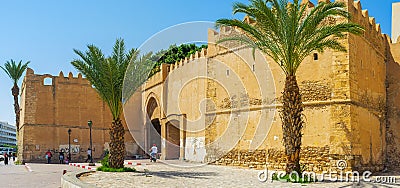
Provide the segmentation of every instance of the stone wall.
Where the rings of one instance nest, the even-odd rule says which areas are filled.
[[[349,0],[339,0],[346,3],[349,11],[353,16],[352,20],[365,28],[366,32],[361,36],[346,34],[345,38],[339,41],[349,51],[343,52],[327,50],[323,53],[314,52],[304,60],[297,73],[297,77],[304,103],[304,118],[302,162],[310,170],[324,171],[335,169],[337,160],[345,160],[349,165],[348,169],[368,169],[374,171],[381,170],[399,160],[399,116],[397,112],[400,109],[398,95],[400,88],[395,80],[400,80],[396,61],[389,59],[400,59],[399,49],[397,45],[389,45],[390,40],[381,33],[380,27],[366,10],[362,10],[360,2]],[[200,120],[195,123],[188,123],[188,126],[204,128],[202,133],[189,133],[181,141],[187,152],[199,145],[198,139],[205,143],[205,162],[215,161],[219,164],[252,167],[259,167],[267,161],[270,168],[284,169],[284,163],[281,122],[278,112],[282,105],[279,101],[284,84],[285,76],[280,67],[272,59],[257,51],[253,58],[251,49],[244,49],[239,43],[229,42],[216,45],[216,41],[224,37],[237,35],[239,31],[234,28],[222,27],[220,31],[208,30],[208,49],[167,67],[162,68],[162,73],[151,78],[142,90],[143,97],[142,108],[146,110],[148,98],[156,98],[161,109],[154,118],[165,118],[171,115],[184,114],[191,120]],[[329,22],[342,22],[347,20],[328,19]],[[201,81],[196,77],[207,77]],[[190,147],[187,142],[195,143]],[[246,16],[245,21],[252,22]],[[199,96],[192,96],[196,91]]]
[[[400,81],[400,43],[394,43],[389,45],[390,49],[387,54],[388,59],[387,64],[387,101],[387,116],[388,118],[386,126],[386,138],[387,146],[386,150],[387,160],[387,166],[391,168],[400,168]]]
[[[300,90],[302,96],[302,100],[305,102],[306,101],[326,101],[330,99],[331,99],[331,95],[332,91],[328,83],[319,81],[304,81],[299,84]]]
[[[264,169],[266,165],[268,169],[285,170],[286,164],[285,156],[283,150],[272,149],[264,150],[247,151],[243,150],[239,151],[234,149],[219,160],[215,162],[215,164],[222,165],[226,165],[246,167],[253,168]],[[302,169],[308,171],[319,172],[328,171],[332,171],[337,169],[337,161],[342,159],[342,156],[334,155],[330,154],[329,146],[321,147],[315,147],[307,146],[301,149],[301,161]]]
[[[328,170],[338,160],[348,160],[349,169],[361,169],[380,170],[384,168],[385,136],[385,120],[383,108],[386,102],[386,90],[385,86],[386,76],[385,54],[387,41],[381,33],[379,25],[375,23],[374,19],[368,16],[368,11],[362,11],[360,2],[345,1],[353,16],[353,20],[366,28],[366,33],[362,36],[347,35],[341,42],[349,52],[339,52],[327,49],[323,54],[315,53],[305,59],[299,69],[297,76],[305,107],[305,124],[303,140],[302,162],[310,168],[316,168],[320,171]],[[247,128],[243,137],[228,155],[224,156],[218,163],[249,166],[253,165],[258,166],[264,159],[259,157],[264,150],[273,152],[268,159],[272,168],[282,168],[284,161],[282,152],[281,131],[279,116],[276,114],[273,118],[272,124],[263,144],[250,153],[246,141],[250,141],[256,130],[251,131]],[[208,86],[209,95],[217,104],[216,117],[208,128],[209,142],[215,141],[228,130],[233,128],[229,115],[235,116],[234,112],[230,113],[223,109],[240,109],[240,95],[234,94],[227,97],[215,83]],[[209,61],[209,72],[214,74],[216,78],[224,72],[217,66],[211,64],[216,60],[226,63],[228,67],[234,67],[234,73],[247,68],[246,59],[242,60],[234,57],[243,50],[231,43],[227,44],[231,51],[212,45],[219,38],[237,34],[231,29],[222,28],[220,33],[209,31],[209,54],[212,54],[213,61]],[[265,61],[256,58],[255,63],[267,63],[269,68],[272,72],[274,84],[276,88],[277,109],[281,108],[279,101],[284,83],[284,76],[278,66],[268,56]],[[255,103],[250,106],[262,106],[248,109],[248,114],[261,113],[268,109],[266,104]],[[250,95],[257,96],[254,92],[254,86],[267,84],[258,80],[248,84],[244,84]],[[212,158],[220,152],[220,148],[210,148]],[[252,127],[249,122],[240,125],[243,126]],[[333,19],[329,22],[341,22],[346,21]],[[266,100],[257,97],[261,102]],[[243,76],[240,81],[245,82]],[[251,119],[252,122],[258,119]]]
[[[87,157],[86,152],[90,145],[88,121],[90,119],[93,123],[92,129],[93,145],[93,157],[97,159],[101,157],[104,150],[108,148],[109,138],[109,130],[112,120],[111,114],[107,105],[101,100],[96,92],[85,78],[80,74],[74,78],[71,72],[66,78],[61,71],[58,77],[47,74],[43,75],[34,74],[33,69],[28,69],[24,78],[22,86],[21,99],[21,122],[18,142],[19,150],[19,160],[26,162],[45,162],[44,155],[47,150],[51,150],[55,154],[53,159],[55,161],[59,160],[57,152],[61,150],[68,151],[68,129],[71,129],[71,138],[70,136],[72,160],[77,162],[82,161]],[[125,139],[127,154],[130,157],[138,152],[138,148],[128,130],[126,128]]]

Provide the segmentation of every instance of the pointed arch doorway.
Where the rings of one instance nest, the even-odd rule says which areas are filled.
[[[158,148],[158,153],[162,152],[161,151],[161,125],[160,121],[161,111],[159,103],[155,96],[151,96],[148,100],[146,107],[146,110],[147,114],[144,134],[145,138],[145,144],[144,149],[147,154],[149,150],[155,143]]]

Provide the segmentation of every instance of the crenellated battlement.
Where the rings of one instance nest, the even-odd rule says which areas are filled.
[[[188,57],[185,57],[185,59],[181,59],[180,61],[175,62],[175,63],[170,65],[170,73],[174,70],[178,68],[187,64],[190,64],[191,62],[195,62],[195,60],[208,57],[207,56],[207,49],[203,47],[201,51],[197,51],[193,54],[190,55],[188,59]]]
[[[67,77],[65,77],[63,71],[60,71],[59,75],[55,76],[50,74],[35,74],[34,70],[30,68],[28,68],[26,72],[26,76],[25,77],[24,82],[41,82],[42,87],[43,86],[47,86],[51,85],[53,86],[56,84],[77,84],[90,85],[88,80],[85,78],[83,78],[81,73],[78,73],[76,77],[74,77],[73,73],[69,72]],[[46,79],[48,80],[46,84]]]
[[[207,57],[207,49],[203,47],[201,51],[196,51],[193,55],[192,53],[189,57],[185,57],[185,58],[178,61],[173,64],[161,64],[160,71],[155,74],[148,79],[145,84],[143,89],[146,90],[164,82],[168,76],[170,74],[174,72],[174,70],[178,70],[180,67],[187,66],[191,66],[189,65],[198,62],[195,60],[198,60],[203,59]]]
[[[348,3],[348,11],[351,13],[352,17],[352,21],[359,24],[364,27],[365,31],[364,33],[364,37],[370,40],[372,40],[371,42],[375,45],[381,45],[379,46],[385,45],[381,42],[386,39],[382,32],[381,27],[379,23],[376,23],[376,21],[374,17],[370,16],[368,10],[363,10],[362,7],[361,2],[358,0],[359,1],[355,1],[352,3]],[[339,1],[341,0],[336,0]]]
[[[347,8],[350,13],[352,17],[352,21],[359,24],[364,27],[365,31],[364,34],[364,38],[366,39],[376,47],[382,52],[383,52],[385,48],[385,41],[391,42],[382,32],[381,27],[379,23],[376,23],[376,19],[374,17],[370,16],[368,10],[363,10],[362,7],[361,2],[360,0],[356,1],[352,0],[335,0],[335,2],[344,2],[347,6]],[[302,0],[301,4],[306,4],[310,5],[307,7],[312,8],[316,6],[313,3],[308,0]],[[318,4],[321,3],[331,3],[331,1],[327,0],[318,0]]]

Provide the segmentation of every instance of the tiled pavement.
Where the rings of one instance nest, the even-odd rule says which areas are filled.
[[[134,167],[140,172],[128,173],[113,173],[95,172],[88,176],[82,177],[81,180],[87,183],[93,184],[99,187],[161,187],[165,188],[170,187],[279,187],[328,187],[326,188],[340,187],[400,187],[400,176],[397,176],[397,180],[396,185],[392,184],[383,184],[362,182],[358,183],[338,182],[319,182],[307,184],[301,184],[287,183],[275,181],[260,182],[257,177],[258,177],[259,170],[239,168],[230,166],[225,166],[207,165],[199,167],[191,167],[179,168],[174,166],[163,164],[159,162],[155,163],[145,162],[141,162],[146,164]],[[176,165],[179,165],[179,162],[172,162]]]
[[[0,187],[3,188],[54,188],[60,187],[60,181],[63,171],[65,170],[69,172],[76,171],[81,171],[81,169],[74,167],[66,165],[54,164],[38,164],[28,163],[28,166],[22,165],[14,165],[12,161],[10,165],[4,165],[4,162],[0,162]]]

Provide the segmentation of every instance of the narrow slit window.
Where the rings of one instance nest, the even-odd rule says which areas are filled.
[[[255,64],[253,64],[252,67],[252,71],[255,72]]]
[[[314,53],[313,55],[313,59],[316,60],[318,60],[318,53]]]
[[[229,76],[230,71],[228,70],[226,70],[226,75]]]

